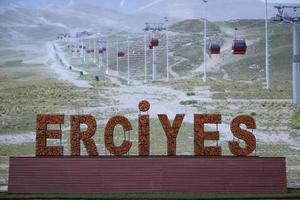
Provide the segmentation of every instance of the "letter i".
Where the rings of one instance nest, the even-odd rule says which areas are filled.
[[[140,102],[138,106],[139,108],[139,116],[138,121],[139,125],[138,132],[139,133],[138,137],[139,141],[139,155],[142,156],[148,156],[150,151],[150,139],[149,134],[150,130],[149,119],[148,111],[150,108],[150,104],[148,101],[144,100]],[[146,114],[142,114],[142,112],[147,112]]]

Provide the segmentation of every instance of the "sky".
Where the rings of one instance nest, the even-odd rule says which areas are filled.
[[[268,2],[273,3],[300,3],[300,0],[268,0]],[[261,0],[259,1],[265,2],[265,0]]]
[[[73,0],[0,0],[0,6],[3,5],[17,4],[20,5],[26,5],[30,7],[43,7],[50,4],[63,4],[72,2]],[[121,7],[130,4],[130,6],[137,6],[140,4],[154,4],[161,1],[165,1],[163,0],[151,0],[153,1],[145,0],[84,0],[87,2],[106,5],[104,4],[113,4],[117,6],[118,5]],[[269,3],[300,3],[300,0],[268,0]],[[74,0],[74,3],[76,1],[83,1],[81,0]],[[258,1],[265,2],[265,0],[264,0],[260,0]],[[215,1],[213,0],[208,0],[211,1]],[[224,0],[225,4],[226,0]],[[244,0],[240,0],[241,2]]]

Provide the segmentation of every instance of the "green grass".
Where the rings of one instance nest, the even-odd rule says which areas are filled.
[[[270,131],[270,135],[274,130],[286,133],[289,133],[291,137],[299,138],[299,131],[295,130],[292,130],[291,124],[291,120],[294,110],[298,108],[290,103],[284,102],[268,102],[268,100],[258,102],[256,101],[253,102],[249,101],[236,101],[234,102],[225,100],[220,102],[200,102],[192,105],[197,108],[200,113],[222,113],[222,119],[229,123],[235,116],[243,114],[251,115],[255,118],[258,130]]]
[[[213,98],[220,99],[228,98],[241,99],[290,99],[291,97],[291,88],[283,88],[286,86],[284,85],[277,87],[273,85],[272,84],[270,90],[268,90],[264,89],[262,83],[260,82],[254,82],[250,83],[246,82],[230,81],[210,81],[210,83],[208,83],[211,87],[212,91],[213,91],[217,92],[213,94]]]
[[[187,92],[186,95],[189,96],[194,96],[195,94],[195,92]]]
[[[105,100],[99,98],[98,89],[87,89],[74,87],[71,84],[64,81],[57,80],[54,74],[47,67],[42,64],[24,64],[22,61],[24,57],[18,59],[0,62],[0,111],[0,117],[1,121],[0,126],[0,134],[11,134],[35,131],[35,119],[37,114],[58,113],[64,112],[67,110],[77,110],[78,108],[91,107],[97,106],[100,102],[104,104]],[[101,84],[98,88],[102,88]]]
[[[18,144],[12,144],[0,145],[0,156],[4,156],[2,157],[9,156],[26,156],[34,155],[35,153],[35,141],[31,141],[33,142],[29,142]]]
[[[300,189],[288,189],[288,192],[283,194],[212,194],[190,193],[130,193],[108,194],[20,194],[0,193],[0,199],[199,199],[203,200],[210,199],[221,199],[219,200],[226,199],[296,199],[300,198]]]
[[[203,55],[203,50],[201,47],[200,43],[196,40],[194,41],[190,41],[192,42],[191,45],[184,46],[180,44],[176,45],[175,47],[174,56],[179,56],[188,59],[188,62],[185,62],[186,67],[187,66],[195,64],[199,64],[204,61],[201,55]],[[188,68],[184,68],[185,71],[187,71],[190,69]],[[175,71],[179,71],[179,70],[175,68]]]
[[[233,56],[221,67],[225,69],[231,80],[238,81],[242,80],[255,82],[262,85],[262,83],[265,77],[265,44],[263,34],[264,34],[263,21],[259,20],[240,20],[236,25],[235,22],[227,23],[233,27],[239,24],[241,31],[241,35],[245,35],[246,40],[254,40],[254,44],[248,47],[246,55],[242,56]],[[250,93],[254,92],[259,96],[263,95],[262,98],[291,98],[291,71],[292,55],[291,26],[286,24],[282,27],[277,24],[270,24],[269,42],[270,64],[270,82],[271,90],[264,93],[257,90],[255,92],[253,89]],[[253,38],[247,36],[247,34],[253,35]],[[245,94],[249,94],[249,92],[245,90]],[[243,29],[244,26],[248,29]],[[257,66],[254,69],[253,66]]]
[[[291,88],[286,86],[286,84],[276,86],[272,84],[270,90],[264,89],[262,83],[257,81],[251,82],[247,82],[227,80],[217,80],[219,79],[214,80],[210,79],[205,84],[202,80],[202,77],[196,76],[197,77],[177,80],[172,80],[167,83],[172,87],[177,90],[182,90],[188,92],[198,87],[202,87],[204,86],[208,87],[213,92],[212,97],[214,99],[227,99],[225,98],[239,99],[291,99]],[[220,74],[213,74],[209,73],[207,77],[218,77]],[[165,84],[164,82],[160,84]]]
[[[291,127],[294,129],[300,129],[300,110],[298,106],[294,111],[291,117]]]
[[[220,81],[211,83],[213,89],[224,90],[213,95],[214,98],[222,99],[229,98],[243,98],[252,99],[256,98],[277,99],[287,99],[291,98],[291,57],[292,53],[291,28],[290,24],[279,25],[276,23],[270,23],[269,37],[270,67],[270,82],[271,88],[268,92],[262,88],[265,74],[264,70],[265,66],[264,20],[237,20],[239,21],[219,22],[210,25],[212,30],[220,31],[220,26],[230,28],[239,27],[238,35],[247,40],[248,44],[253,43],[253,45],[249,45],[245,56],[235,56],[228,54],[220,56],[225,58],[221,66],[229,76],[232,82],[228,82],[222,79],[221,73],[211,74],[209,77]],[[185,62],[173,67],[172,69],[181,75],[185,75],[189,71],[195,67],[194,64],[199,65],[202,59],[201,39],[190,35],[190,41],[184,43],[189,45],[178,44],[174,50],[174,55],[186,58]],[[171,27],[174,31],[192,33],[201,31],[203,27],[199,20],[186,20],[175,24]],[[193,84],[191,85],[198,86],[199,84]],[[191,88],[194,86],[186,86]]]
[[[190,105],[197,104],[197,101],[195,100],[184,100],[186,101],[181,101],[180,104],[183,105]]]
[[[92,89],[82,89],[74,87],[69,84],[51,79],[46,79],[42,81],[37,80],[14,82],[7,83],[0,86],[0,101],[2,102],[0,106],[0,116],[2,120],[0,127],[0,133],[16,133],[24,131],[34,131],[35,118],[37,114],[58,113],[64,112],[66,110],[87,107],[95,107],[99,102],[97,93]]]
[[[204,26],[204,25],[203,21],[196,19],[191,19],[187,20],[181,21],[170,26],[169,29],[173,31],[183,32],[198,33],[203,32]],[[211,31],[220,31],[220,28],[214,23],[208,22],[207,25],[207,29],[209,29]]]
[[[202,77],[198,76],[194,78],[179,79],[175,80],[170,80],[168,83],[164,82],[160,82],[157,84],[162,85],[170,86],[174,89],[177,90],[184,91],[188,92],[193,90],[195,87],[206,86],[207,86],[207,83],[204,83],[201,78]]]

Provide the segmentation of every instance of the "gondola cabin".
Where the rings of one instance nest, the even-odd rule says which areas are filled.
[[[103,49],[99,49],[98,52],[100,54],[104,53],[103,52]]]
[[[211,43],[209,47],[209,53],[212,54],[220,54],[220,48],[221,48],[219,44],[215,43]]]
[[[246,54],[247,46],[246,41],[243,39],[235,39],[234,41],[233,39],[232,50],[232,54],[235,55],[242,55]]]
[[[119,51],[117,55],[119,57],[124,57],[125,55],[125,53],[121,51]]]
[[[149,49],[153,49],[153,47],[151,43],[149,45]]]
[[[152,47],[157,47],[159,44],[159,40],[154,38],[152,38],[150,44],[151,42]]]

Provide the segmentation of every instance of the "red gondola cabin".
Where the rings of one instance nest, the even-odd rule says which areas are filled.
[[[244,55],[246,53],[247,47],[246,41],[242,39],[243,40],[239,39],[240,40],[236,39],[234,41],[233,39],[232,49],[232,53],[235,55]]]
[[[119,51],[117,55],[119,56],[117,57],[124,57],[125,55],[125,53],[121,51]]]
[[[150,44],[151,42],[152,47],[157,47],[159,44],[159,40],[157,39],[152,38]]]
[[[210,43],[209,52],[211,54],[220,54],[220,45],[216,43],[212,43],[211,45]]]

